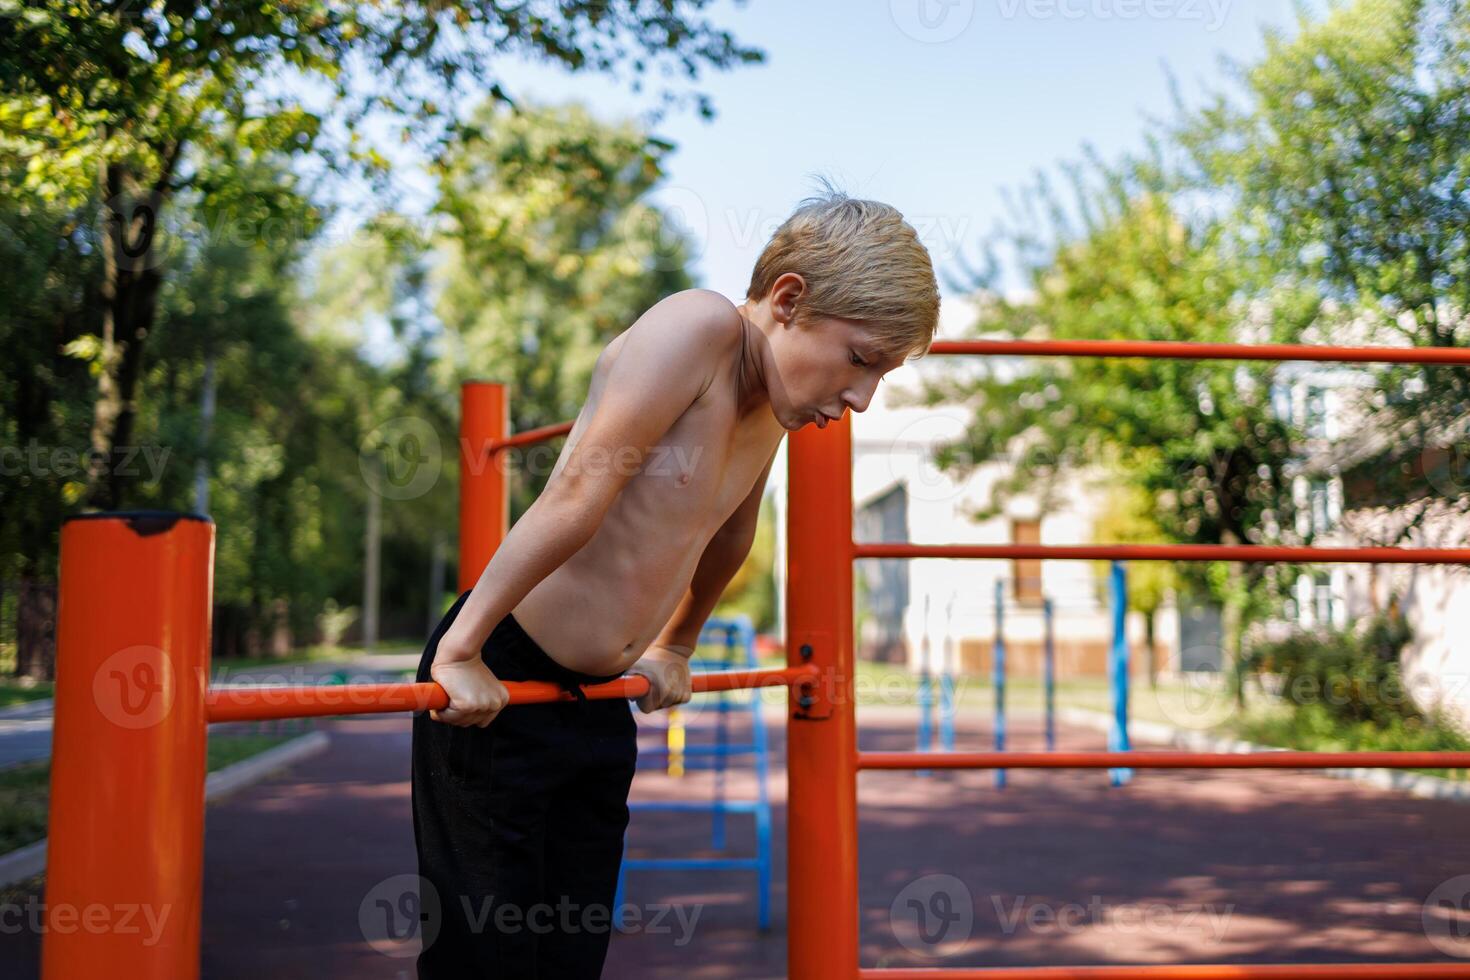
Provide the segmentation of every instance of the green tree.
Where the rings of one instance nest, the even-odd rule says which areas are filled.
[[[522,108],[518,113],[489,102],[472,115],[435,168],[439,177],[437,313],[444,326],[444,349],[434,374],[441,389],[453,392],[468,378],[503,381],[512,389],[512,428],[519,431],[571,419],[582,405],[600,348],[663,297],[693,285],[686,268],[691,243],[674,216],[663,213],[646,199],[663,178],[663,160],[672,148],[630,122],[604,125],[579,105]],[[515,453],[523,478],[517,483],[513,510],[519,514],[543,487],[556,457],[550,445]]]
[[[1114,476],[1110,481],[1106,508],[1093,528],[1098,540],[1113,543],[1158,543],[1166,537],[1154,516],[1153,496],[1123,477]],[[1172,564],[1160,562],[1134,562],[1128,570],[1127,587],[1129,608],[1143,614],[1145,626],[1145,642],[1148,654],[1148,675],[1151,686],[1157,683],[1157,614],[1180,587],[1179,575]],[[1095,571],[1100,591],[1108,574],[1108,563],[1098,563]]]
[[[405,139],[439,139],[446,104],[468,86],[508,101],[494,71],[498,55],[529,54],[577,71],[614,72],[630,65],[636,90],[648,70],[680,71],[693,80],[704,67],[722,68],[762,58],[701,17],[708,0],[675,0],[652,7],[634,0],[589,0],[548,5],[475,0],[441,3],[352,3],[165,2],[161,0],[0,0],[0,139],[8,178],[20,174],[25,193],[72,210],[100,205],[98,317],[87,326],[97,340],[72,348],[95,366],[96,391],[85,504],[111,510],[128,501],[128,480],[120,449],[133,439],[147,339],[155,326],[168,257],[167,222],[172,201],[183,190],[214,191],[191,164],[191,149],[207,160],[225,139],[258,152],[276,151],[312,157],[331,169],[384,178],[388,159],[361,137],[363,121],[374,115],[396,121]],[[294,92],[313,88],[328,98],[325,112]],[[698,109],[709,115],[708,97],[695,93]],[[340,138],[327,123],[332,117],[345,124]]]
[[[1420,346],[1461,346],[1470,341],[1466,317],[1470,306],[1470,85],[1470,8],[1461,0],[1358,0],[1334,6],[1318,21],[1303,14],[1293,35],[1269,32],[1265,57],[1252,65],[1235,65],[1239,86],[1212,98],[1203,109],[1185,112],[1173,136],[1186,155],[1193,184],[1232,207],[1249,251],[1279,277],[1321,298],[1337,317],[1323,316],[1315,336],[1329,341],[1337,324],[1351,319],[1356,342],[1408,343]],[[1376,444],[1362,448],[1352,483],[1362,504],[1419,502],[1417,517],[1427,515],[1430,499],[1448,500],[1463,512],[1470,504],[1470,456],[1453,448],[1465,436],[1470,376],[1462,367],[1405,366],[1375,369],[1381,398],[1359,404],[1372,421],[1360,431],[1377,433]],[[1406,535],[1418,520],[1402,524]]]
[[[96,302],[100,267],[89,229],[61,206],[27,201],[18,192],[11,167],[0,153],[0,294],[0,344],[7,353],[0,371],[0,517],[0,609],[0,647],[17,647],[15,673],[42,679],[52,676],[51,647],[46,637],[55,617],[51,583],[59,539],[59,525],[77,501],[65,493],[72,474],[85,460],[77,451],[86,445],[93,381],[83,364],[61,352],[64,344],[84,332]]]
[[[768,494],[761,502],[757,533],[748,555],[727,586],[714,615],[719,616],[748,615],[758,633],[774,629],[777,604],[774,573],[775,551],[775,518],[774,507]]]
[[[960,470],[1008,456],[1014,470],[994,487],[989,514],[1020,490],[1036,495],[1045,509],[1056,505],[1064,474],[1100,469],[1114,473],[1148,500],[1148,512],[1166,540],[1188,543],[1229,544],[1291,540],[1294,521],[1290,476],[1295,440],[1289,421],[1276,417],[1271,408],[1272,367],[1197,361],[1071,358],[1017,362],[1008,358],[982,361],[977,373],[951,374],[924,386],[923,401],[972,404],[975,414],[964,438],[939,449],[938,464]],[[1078,203],[1070,210],[1044,178],[1022,200],[1031,211],[1013,228],[1002,228],[990,244],[991,263],[977,274],[981,312],[975,331],[1015,337],[1102,338],[1208,341],[1236,340],[1252,312],[1240,299],[1253,294],[1257,271],[1235,249],[1231,227],[1206,211],[1185,211],[1171,194],[1169,182],[1155,166],[1133,164],[1074,171]],[[1274,574],[1264,566],[1216,563],[1180,567],[1186,582],[1224,604],[1227,651],[1238,661],[1245,624],[1254,609],[1265,608]],[[1261,329],[1277,340],[1296,336],[1304,317],[1294,294],[1273,295]],[[1001,289],[1000,249],[1016,255],[1028,289],[1019,299]]]

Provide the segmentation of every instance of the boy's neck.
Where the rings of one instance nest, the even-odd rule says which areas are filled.
[[[770,370],[770,351],[767,336],[773,322],[763,304],[752,304],[747,301],[736,306],[742,318],[743,337],[741,346],[740,382],[738,397],[740,417],[746,417],[756,411],[769,409],[768,375]]]

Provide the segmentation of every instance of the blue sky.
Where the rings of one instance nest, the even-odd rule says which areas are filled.
[[[809,175],[826,173],[852,194],[893,203],[915,224],[935,259],[947,300],[956,294],[942,280],[959,255],[975,258],[981,238],[1004,213],[1003,192],[1028,182],[1036,171],[1076,157],[1085,142],[1107,155],[1139,148],[1148,116],[1170,113],[1169,71],[1176,76],[1187,99],[1227,83],[1220,57],[1252,61],[1263,51],[1263,24],[1291,30],[1295,21],[1291,0],[757,0],[740,6],[726,0],[709,8],[710,19],[768,54],[766,64],[705,74],[701,88],[711,94],[718,118],[704,122],[691,109],[671,114],[656,131],[679,147],[668,161],[669,179],[654,197],[695,234],[698,282],[739,301],[760,247],[797,202],[816,188]],[[546,65],[508,60],[500,69],[511,95],[541,101],[581,100],[603,118],[636,116],[652,102],[602,74],[570,74]],[[412,193],[397,203],[412,210]]]
[[[1038,169],[1075,156],[1085,141],[1107,154],[1139,147],[1147,115],[1169,113],[1168,69],[1177,76],[1187,97],[1224,82],[1219,56],[1253,60],[1263,49],[1262,24],[1294,25],[1290,0],[758,0],[741,6],[725,3],[711,7],[711,19],[767,53],[766,64],[705,75],[718,117],[707,123],[688,110],[667,118],[658,131],[677,145],[666,186],[654,198],[679,214],[701,243],[696,270],[703,285],[739,299],[761,245],[800,198],[814,189],[809,173],[828,173],[853,194],[893,203],[916,225],[941,268],[959,251],[974,256],[976,242],[1003,212],[1002,190],[1024,184]],[[512,94],[544,100],[582,99],[601,116],[633,115],[647,102],[593,74],[575,76],[538,65],[515,63],[505,69]]]

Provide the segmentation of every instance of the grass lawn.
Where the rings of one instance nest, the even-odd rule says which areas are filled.
[[[343,646],[331,647],[313,645],[295,649],[289,656],[281,657],[215,658],[212,663],[213,668],[225,668],[232,671],[295,665],[326,661],[351,660],[369,651],[360,646]],[[420,651],[423,646],[402,642],[391,641],[378,644],[371,652],[382,654],[395,654]]]
[[[50,682],[39,682],[9,677],[0,677],[0,708],[2,708],[51,697],[55,686]]]
[[[0,771],[0,855],[46,837],[50,766],[48,760],[25,764]],[[209,738],[208,744],[208,770],[213,771],[257,754],[293,738],[296,734],[243,734]]]
[[[1130,691],[1130,717],[1193,729],[1214,729],[1234,714],[1234,704],[1222,689],[1207,680],[1161,680],[1153,687],[1144,679],[1134,678]],[[918,706],[919,678],[902,665],[857,661],[854,685],[858,706],[877,705]],[[1106,678],[1070,678],[1057,680],[1054,694],[1056,707],[1111,714],[1113,710],[1112,686]],[[993,713],[995,692],[989,676],[961,675],[954,679],[956,709]],[[1005,688],[1007,711],[1026,713],[1044,712],[1044,690],[1040,677],[1007,677]],[[785,666],[781,658],[765,658],[760,662],[763,667]],[[938,698],[938,683],[936,679],[931,696]],[[784,697],[777,689],[774,703]]]
[[[16,668],[16,647],[13,643],[0,643],[0,708],[35,700],[52,697],[53,685],[49,682],[38,682],[28,678],[18,678],[13,676]]]
[[[1432,725],[1412,720],[1396,720],[1392,727],[1365,722],[1352,723],[1330,716],[1317,705],[1295,710],[1286,702],[1261,699],[1229,727],[1239,738],[1258,743],[1278,747],[1315,751],[1470,751],[1470,740],[1447,724]],[[1466,771],[1458,769],[1413,769],[1403,770],[1459,781],[1466,779]]]

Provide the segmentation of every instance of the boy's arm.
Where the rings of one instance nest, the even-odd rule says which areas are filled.
[[[434,664],[481,664],[481,649],[491,630],[537,584],[591,540],[616,497],[672,425],[711,384],[717,367],[739,342],[738,317],[728,300],[706,290],[687,290],[658,302],[634,323],[610,372],[593,416],[542,493],[510,531],[482,573],[452,625],[441,638]],[[503,705],[479,704],[480,691],[467,691],[471,701],[457,711],[451,689],[451,706],[438,713],[438,719],[458,724],[486,724]]]
[[[748,495],[709,541],[696,568],[690,584],[677,608],[654,642],[629,672],[647,675],[652,683],[649,693],[637,701],[644,713],[689,701],[688,661],[695,651],[702,628],[728,585],[748,555],[755,536],[763,491],[774,459],[774,452]]]

